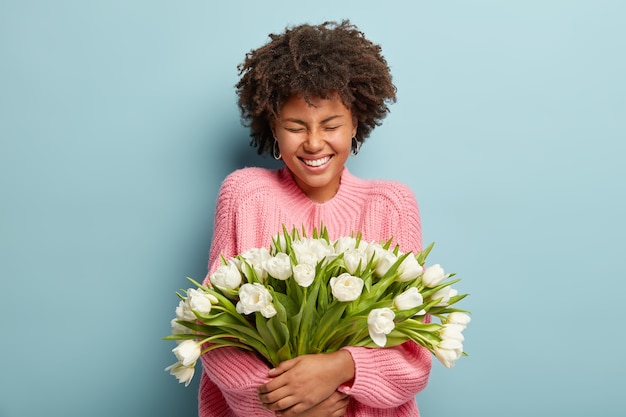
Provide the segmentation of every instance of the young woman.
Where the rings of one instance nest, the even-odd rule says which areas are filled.
[[[395,90],[388,66],[379,46],[372,43],[349,21],[289,27],[283,33],[270,35],[270,42],[248,54],[239,68],[241,77],[237,89],[242,117],[249,122],[253,146],[257,146],[259,154],[268,153],[284,162],[284,167],[278,170],[247,168],[235,171],[224,180],[218,195],[208,277],[220,265],[220,255],[229,258],[254,247],[269,247],[272,237],[282,230],[283,225],[311,231],[323,224],[328,230],[331,239],[360,232],[366,241],[382,241],[393,237],[404,251],[421,251],[421,230],[417,202],[409,188],[398,182],[358,179],[345,168],[347,158],[358,153],[362,143],[387,114],[389,102],[395,101]],[[202,356],[203,368],[199,397],[200,417],[223,416],[358,416],[387,417],[420,416],[414,396],[426,386],[431,367],[431,353],[412,342],[408,342],[396,347],[375,349],[349,347],[327,354],[304,355],[282,363],[274,370],[253,353],[228,347],[213,350]]]

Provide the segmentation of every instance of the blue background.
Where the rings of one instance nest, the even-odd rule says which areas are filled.
[[[198,378],[186,389],[162,369],[174,361],[171,342],[164,342],[177,300],[174,291],[188,286],[184,276],[204,277],[211,238],[215,197],[221,181],[232,170],[247,165],[276,166],[271,159],[258,157],[248,146],[248,132],[240,125],[235,100],[236,67],[247,53],[290,24],[349,18],[384,49],[398,88],[398,100],[382,127],[376,129],[358,157],[349,159],[349,169],[361,177],[398,179],[410,185],[420,202],[425,242],[437,242],[430,259],[463,277],[458,290],[471,293],[465,305],[474,312],[464,345],[470,355],[450,370],[435,362],[429,387],[417,397],[424,417],[473,416],[624,416],[624,348],[623,279],[626,125],[626,3],[618,1],[343,1],[294,2],[290,1],[26,1],[0,1],[0,377],[0,417],[60,416],[194,416]]]

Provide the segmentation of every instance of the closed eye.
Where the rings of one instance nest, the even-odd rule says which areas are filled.
[[[286,126],[285,130],[292,133],[300,133],[305,131],[305,129],[303,128],[287,128]]]

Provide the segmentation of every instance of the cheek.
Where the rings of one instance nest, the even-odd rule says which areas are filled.
[[[292,153],[296,151],[302,142],[296,138],[292,137],[288,135],[278,135],[277,138],[278,144],[282,154]]]
[[[352,145],[352,136],[348,136],[344,134],[342,137],[338,138],[334,141],[334,147],[336,152],[343,153],[348,153],[351,151]]]

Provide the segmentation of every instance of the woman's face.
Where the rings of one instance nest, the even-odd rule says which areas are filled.
[[[351,151],[352,139],[356,134],[357,126],[350,110],[346,108],[338,97],[328,99],[312,98],[308,104],[303,97],[292,95],[283,105],[279,117],[273,121],[272,127],[283,161],[292,174],[296,183],[311,200],[321,202],[331,199],[337,192],[345,163]]]

